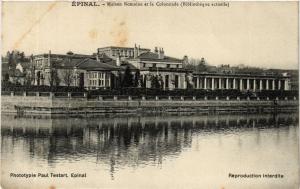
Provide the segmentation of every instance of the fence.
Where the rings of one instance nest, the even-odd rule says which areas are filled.
[[[259,95],[257,93],[255,96],[251,95],[222,95],[219,96],[210,94],[199,94],[194,96],[190,95],[112,95],[104,94],[106,95],[101,95],[85,92],[26,92],[14,91],[16,92],[10,91],[2,91],[1,95],[6,96],[24,96],[22,97],[31,96],[43,97],[56,98],[84,98],[88,100],[98,100],[117,101],[148,100],[163,100],[184,101],[207,100],[298,100],[297,96],[287,95],[283,95],[277,96],[273,94],[271,95],[264,95],[263,93]]]

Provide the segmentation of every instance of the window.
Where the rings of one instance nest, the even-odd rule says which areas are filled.
[[[170,64],[167,64],[167,68],[170,68]]]
[[[143,67],[146,67],[146,63],[143,63]]]
[[[177,63],[176,68],[179,68],[179,65]]]
[[[156,68],[156,64],[153,64],[153,68]]]

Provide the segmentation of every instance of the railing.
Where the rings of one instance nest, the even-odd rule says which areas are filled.
[[[169,100],[176,101],[193,101],[198,100],[196,101],[207,100],[216,100],[214,101],[223,100],[250,100],[254,101],[267,100],[298,100],[297,96],[269,96],[271,97],[265,96],[235,96],[237,95],[231,96],[214,96],[208,95],[188,96],[180,95],[176,96],[166,95],[155,96],[151,95],[143,95],[139,96],[135,95],[90,95],[86,92],[22,92],[2,91],[1,94],[3,96],[24,96],[22,97],[31,96],[41,97],[58,98],[82,98],[94,100],[107,101],[123,101],[146,100],[155,101],[160,100],[171,101]]]

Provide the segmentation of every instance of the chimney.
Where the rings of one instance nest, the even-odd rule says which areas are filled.
[[[49,50],[48,57],[48,65],[50,68],[51,64],[51,60],[50,62],[51,54],[51,50]]]
[[[182,60],[183,64],[183,66],[186,66],[188,63],[188,56],[186,54],[183,58],[183,62]]]
[[[140,48],[140,44],[138,47],[138,54],[137,52],[138,56],[141,54]]]
[[[164,51],[162,47],[161,52],[161,59],[164,59]]]
[[[164,53],[163,48],[159,48],[158,57],[158,59],[164,59]]]
[[[158,54],[158,48],[156,47],[155,46],[154,53]]]
[[[96,61],[99,62],[100,62],[99,56],[100,55],[96,54]]]
[[[137,58],[138,54],[138,50],[136,45],[135,43],[134,50],[134,58]]]
[[[122,65],[121,64],[121,60],[120,55],[121,54],[117,53],[116,64],[118,66]]]

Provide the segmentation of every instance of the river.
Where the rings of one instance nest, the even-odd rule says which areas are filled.
[[[235,188],[260,188],[265,189],[298,188],[299,169],[298,146],[298,117],[297,113],[283,114],[234,114],[208,115],[196,114],[157,114],[137,115],[119,114],[95,115],[86,117],[76,116],[72,117],[39,115],[18,117],[14,115],[2,115],[1,122],[1,184],[3,188],[124,188],[163,188],[214,188],[218,189]],[[284,176],[280,178],[248,177],[231,178],[229,174],[239,175],[248,174],[262,175],[267,174]],[[49,177],[26,178],[19,175],[24,174],[49,174]],[[50,173],[57,174],[67,174],[68,178],[60,177],[51,177]],[[86,177],[71,177],[72,172],[86,175]],[[12,174],[20,174],[15,178]]]

